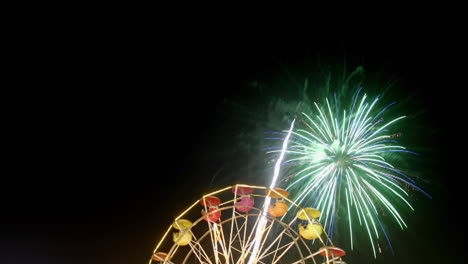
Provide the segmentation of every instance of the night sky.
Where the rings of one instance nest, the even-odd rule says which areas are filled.
[[[146,30],[129,30],[124,34],[111,37],[97,36],[98,42],[85,41],[73,51],[65,49],[64,57],[78,63],[55,65],[59,74],[40,79],[42,89],[23,95],[35,103],[16,120],[22,129],[14,129],[16,146],[7,159],[14,168],[3,175],[0,263],[147,263],[159,238],[177,215],[204,193],[237,183],[267,184],[261,173],[265,165],[255,136],[269,100],[277,96],[292,96],[289,91],[303,81],[301,77],[319,65],[342,65],[344,61],[351,68],[362,65],[368,74],[398,80],[394,96],[409,104],[417,121],[414,125],[420,133],[414,142],[423,153],[420,160],[422,184],[434,199],[419,194],[414,201],[415,213],[406,218],[409,228],[394,235],[395,257],[387,252],[372,262],[355,252],[349,252],[347,263],[450,263],[462,256],[466,230],[464,212],[465,161],[458,149],[466,147],[464,97],[466,83],[463,68],[466,49],[461,40],[462,33],[457,24],[415,23],[410,25],[354,26],[343,24],[312,25],[307,31],[263,26],[240,28],[229,26],[218,28],[195,24],[157,31],[148,36]]]

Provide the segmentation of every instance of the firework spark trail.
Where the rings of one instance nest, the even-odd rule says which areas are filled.
[[[406,117],[400,116],[385,122],[383,116],[386,110],[396,103],[392,103],[380,109],[376,109],[381,96],[377,96],[371,101],[365,93],[360,98],[361,87],[352,98],[350,108],[340,108],[337,96],[333,97],[336,102],[330,102],[326,97],[323,104],[314,103],[316,114],[310,116],[304,112],[301,124],[305,127],[292,132],[290,146],[286,151],[281,150],[281,158],[285,153],[290,158],[281,165],[289,165],[292,173],[287,178],[292,180],[286,188],[296,194],[294,201],[299,204],[312,203],[319,210],[323,212],[321,218],[325,218],[323,226],[327,226],[329,233],[337,232],[335,221],[340,210],[347,221],[351,245],[353,249],[353,232],[357,231],[356,224],[364,229],[367,234],[375,257],[377,249],[381,250],[377,241],[382,233],[393,251],[387,232],[384,227],[383,222],[382,211],[388,213],[388,219],[395,221],[402,230],[407,226],[397,207],[400,203],[414,210],[407,199],[409,195],[404,186],[411,187],[432,198],[414,183],[415,181],[388,161],[391,155],[417,154],[398,144],[390,130],[394,125]],[[279,153],[278,148],[269,148],[268,153]]]
[[[252,253],[248,262],[248,264],[257,263],[257,256],[261,240],[264,230],[266,223],[266,214],[271,200],[271,196],[266,196],[263,206],[262,210],[262,214],[257,227],[255,236],[254,240]],[[274,169],[274,173],[273,178],[270,185],[270,189],[273,189],[276,185],[277,180],[279,176],[280,166],[285,154],[288,142],[292,132],[294,126],[295,118],[291,124],[290,129],[285,139],[284,139],[282,148],[280,156],[277,161]]]

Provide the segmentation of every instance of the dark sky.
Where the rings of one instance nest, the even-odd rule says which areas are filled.
[[[254,155],[259,142],[238,142],[241,133],[247,141],[256,121],[244,113],[261,109],[270,97],[283,92],[277,88],[270,88],[278,78],[284,83],[297,81],[294,77],[296,72],[305,72],[319,62],[337,64],[345,60],[351,66],[363,65],[368,72],[400,80],[399,97],[416,96],[424,134],[418,140],[431,150],[425,165],[431,171],[426,186],[434,197],[431,201],[422,196],[415,202],[416,214],[409,220],[410,228],[395,238],[396,256],[381,257],[374,263],[448,263],[457,256],[461,257],[466,231],[462,214],[466,207],[462,193],[465,180],[464,164],[457,150],[466,145],[464,133],[465,113],[462,101],[466,84],[463,69],[465,49],[459,24],[415,23],[409,25],[363,26],[352,27],[346,24],[319,24],[310,27],[308,31],[262,26],[239,28],[232,26],[208,28],[204,25],[188,25],[149,33],[144,30],[127,30],[127,34],[95,37],[97,41],[83,41],[76,49],[63,51],[69,62],[58,66],[56,77],[40,78],[42,88],[26,95],[35,105],[18,121],[21,129],[14,129],[17,147],[10,155],[14,169],[5,174],[2,186],[2,212],[0,250],[1,263],[146,263],[158,239],[176,215],[207,191],[241,182],[263,183],[256,175],[263,165]],[[347,263],[359,263],[360,256],[351,256]],[[252,149],[247,153],[241,144],[250,145]],[[264,84],[260,93],[258,83]]]

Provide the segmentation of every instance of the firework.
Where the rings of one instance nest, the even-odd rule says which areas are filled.
[[[378,240],[385,239],[393,253],[386,222],[394,223],[402,229],[408,228],[401,211],[414,209],[409,200],[409,189],[416,189],[430,197],[427,193],[417,186],[412,178],[398,167],[398,160],[407,155],[419,155],[413,151],[408,150],[397,141],[400,133],[392,130],[396,125],[404,120],[405,116],[388,117],[387,112],[395,103],[380,105],[381,95],[371,98],[365,94],[362,87],[357,87],[347,100],[334,94],[320,102],[312,103],[309,112],[303,112],[298,119],[298,126],[289,139],[289,146],[285,153],[285,162],[281,165],[288,168],[287,175],[283,176],[283,182],[288,190],[295,195],[294,200],[297,204],[314,207],[323,212],[320,221],[332,237],[335,232],[335,222],[339,216],[341,225],[345,225],[352,250],[356,241],[356,233],[364,231],[376,258],[376,252],[381,250]],[[285,133],[278,132],[275,138],[283,140]],[[268,153],[277,153],[281,150],[269,148]]]

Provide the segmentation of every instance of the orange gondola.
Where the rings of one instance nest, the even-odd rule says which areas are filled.
[[[268,211],[272,216],[279,217],[284,216],[288,210],[289,207],[284,198],[288,197],[289,193],[285,190],[281,188],[275,188],[266,191],[267,196],[276,199],[276,200],[273,205],[269,205]]]
[[[166,253],[162,252],[157,252],[153,254],[152,259],[161,263],[164,263],[162,262],[166,261],[170,260],[170,256]]]

